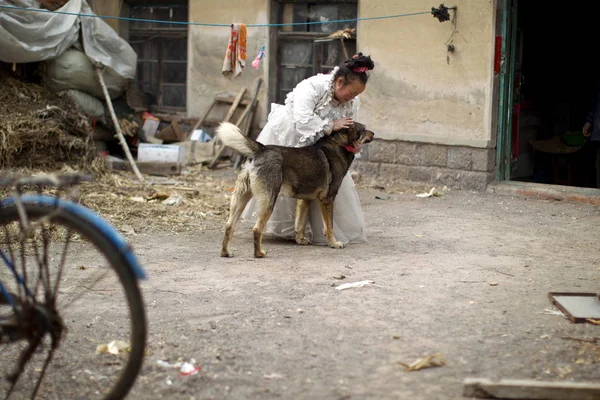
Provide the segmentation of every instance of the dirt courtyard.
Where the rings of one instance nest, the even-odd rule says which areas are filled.
[[[358,185],[367,223],[369,242],[337,250],[324,247],[306,247],[266,238],[267,259],[253,259],[250,227],[240,225],[232,242],[235,258],[219,257],[225,215],[221,209],[181,211],[177,205],[161,206],[185,227],[176,230],[173,224],[152,225],[143,213],[125,220],[108,216],[131,242],[150,278],[142,283],[149,321],[148,356],[129,399],[462,399],[463,381],[467,377],[529,379],[549,381],[592,382],[600,378],[599,326],[589,323],[574,324],[559,314],[548,298],[548,291],[598,292],[600,287],[599,208],[593,205],[512,197],[480,192],[445,191],[438,197],[417,198],[417,191]],[[227,208],[227,190],[233,183],[233,171],[202,175],[222,192],[213,193]],[[436,354],[446,362],[443,366],[407,372],[402,365]],[[201,369],[198,374],[180,377],[179,370],[163,364],[191,360]],[[372,279],[375,284],[342,290],[335,286]],[[89,203],[94,196],[82,196]]]

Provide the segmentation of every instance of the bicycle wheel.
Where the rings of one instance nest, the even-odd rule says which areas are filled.
[[[136,379],[142,366],[146,341],[146,320],[143,300],[137,281],[143,277],[143,272],[128,244],[111,226],[87,208],[71,202],[47,196],[33,195],[21,198],[32,229],[24,236],[14,199],[3,200],[0,205],[0,281],[12,298],[13,306],[0,301],[0,325],[17,325],[9,332],[0,330],[0,398],[81,399],[122,399],[127,395]]]

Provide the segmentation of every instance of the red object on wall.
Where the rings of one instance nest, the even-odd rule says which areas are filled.
[[[502,36],[496,36],[495,39],[495,43],[494,64],[494,72],[495,74],[499,74],[501,70],[502,48]]]

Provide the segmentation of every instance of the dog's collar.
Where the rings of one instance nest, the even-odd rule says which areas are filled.
[[[350,145],[346,145],[345,148],[348,152],[354,153],[354,154],[358,152],[360,150],[357,150],[354,146]]]

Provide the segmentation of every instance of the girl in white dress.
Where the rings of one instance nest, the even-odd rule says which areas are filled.
[[[370,57],[358,53],[328,74],[319,74],[303,80],[286,96],[285,105],[273,104],[267,123],[256,140],[266,145],[276,145],[292,147],[302,147],[312,145],[323,136],[351,125],[357,116],[359,101],[357,96],[365,90],[368,77],[367,71],[374,69],[374,64]],[[364,218],[359,199],[349,172],[344,178],[334,202],[333,226],[337,240],[345,244],[362,242],[366,240]],[[280,194],[265,230],[265,234],[295,240],[295,216],[296,200]],[[311,244],[326,245],[327,241],[323,233],[323,224],[319,203],[314,200],[309,208],[306,237]],[[242,217],[252,222],[256,222],[256,203],[253,198],[247,205]]]

